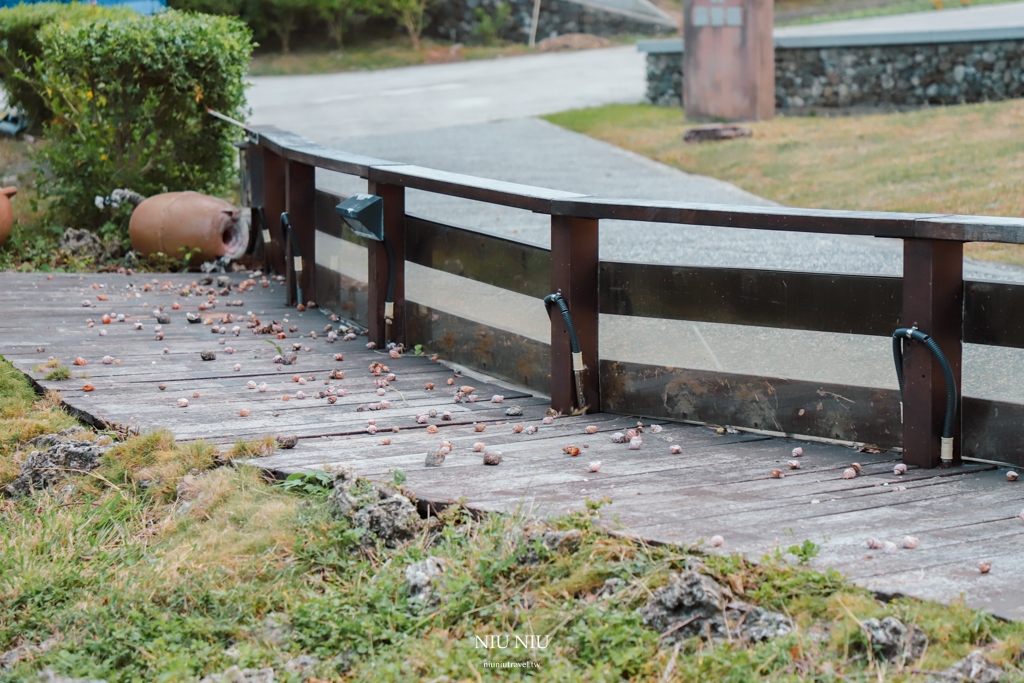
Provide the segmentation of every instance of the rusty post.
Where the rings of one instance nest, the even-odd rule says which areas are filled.
[[[558,216],[551,216],[551,232],[552,292],[560,291],[568,305],[577,334],[584,363],[583,390],[588,412],[600,412],[598,341],[599,312],[598,303],[599,220],[595,219]],[[551,318],[551,392],[552,408],[566,414],[571,414],[576,404],[572,356],[568,332],[561,315],[553,314]]]
[[[389,267],[386,248],[382,242],[370,242],[368,252],[368,337],[382,349],[387,342],[405,343],[405,196],[404,187],[370,181],[368,188],[369,193],[382,197],[384,204],[383,210],[384,234],[391,244],[395,254],[396,270],[394,297],[394,321],[390,329],[390,335],[386,334],[384,319]]]
[[[284,158],[264,148],[262,152],[263,158],[263,198],[264,214],[271,237],[271,243],[265,246],[268,263],[277,274],[285,274],[285,249],[284,238],[280,228],[280,214],[286,210],[287,178],[287,163]]]
[[[963,243],[951,241],[922,239],[904,239],[903,307],[902,324],[906,327],[916,326],[935,340],[953,369],[959,401],[962,388],[961,376],[963,308]],[[946,405],[946,387],[940,365],[923,344],[906,340],[904,344],[904,361],[905,383],[903,401],[903,459],[905,463],[927,468],[940,466],[940,441]],[[953,465],[961,463],[961,413],[958,409],[953,436]]]
[[[288,161],[288,178],[287,209],[302,261],[302,268],[297,278],[300,294],[299,303],[307,304],[311,301],[315,301],[316,292],[315,281],[315,166],[292,161]]]

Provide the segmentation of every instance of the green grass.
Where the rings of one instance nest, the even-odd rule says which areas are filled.
[[[341,50],[326,50],[322,49],[292,52],[288,54],[276,53],[263,54],[253,57],[250,69],[250,76],[275,76],[375,70],[411,66],[437,62],[490,59],[534,53],[526,45],[516,44],[489,46],[465,46],[453,51],[450,45],[424,41],[424,50],[415,51],[407,41],[397,39],[358,45]]]
[[[794,207],[875,211],[921,212],[1005,216],[1024,216],[1024,100],[928,108],[908,112],[836,117],[791,116],[777,115],[773,120],[750,124],[754,137],[719,143],[689,144],[683,141],[684,132],[692,126],[678,109],[638,105],[617,105],[566,112],[547,117],[550,121],[686,171],[729,181],[755,194]],[[1024,265],[1024,249],[1017,245],[968,244],[965,251],[969,256]]]
[[[331,517],[322,494],[300,495],[268,482],[252,467],[223,467],[216,447],[203,443],[177,443],[170,433],[159,431],[116,444],[93,476],[72,479],[74,490],[41,492],[28,499],[0,499],[0,652],[53,639],[53,646],[0,673],[3,683],[28,680],[44,666],[67,675],[110,681],[190,681],[231,667],[275,667],[279,681],[300,681],[282,665],[301,653],[317,656],[316,677],[332,681],[514,680],[563,681],[920,681],[907,670],[886,670],[863,656],[865,643],[857,620],[893,615],[924,628],[933,643],[916,668],[941,669],[982,644],[1020,680],[1024,624],[999,622],[984,612],[907,599],[883,603],[833,572],[820,573],[798,563],[816,551],[809,543],[755,564],[736,556],[706,556],[707,572],[724,584],[742,585],[746,600],[791,615],[797,627],[793,634],[755,647],[688,641],[677,652],[658,645],[658,635],[644,628],[637,612],[651,591],[683,568],[695,549],[648,546],[602,532],[599,503],[550,522],[560,529],[580,529],[583,543],[573,554],[542,553],[539,564],[518,563],[515,539],[528,522],[517,515],[487,515],[478,519],[456,505],[443,515],[441,527],[398,549],[357,550],[361,531]],[[490,672],[473,636],[507,632],[551,635],[550,647],[528,655],[541,669]],[[32,393],[26,381],[4,362],[0,367],[2,410],[58,428],[72,421]],[[409,602],[404,585],[405,568],[429,555],[442,558],[446,565],[437,605],[424,608]],[[1,463],[11,461],[14,447],[38,429],[7,435]],[[624,587],[611,596],[596,595],[606,578],[622,578]],[[240,442],[234,448],[243,453],[267,452],[268,442]],[[503,658],[522,661],[528,656],[518,653]],[[283,628],[267,630],[268,618]]]

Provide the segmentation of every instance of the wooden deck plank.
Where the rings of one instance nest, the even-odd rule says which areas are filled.
[[[1005,470],[975,464],[952,470],[911,470],[900,478],[891,473],[899,455],[859,453],[839,446],[804,442],[800,471],[786,469],[795,442],[742,433],[719,435],[707,428],[665,423],[662,433],[646,432],[639,452],[611,442],[610,433],[636,426],[637,417],[611,414],[556,418],[550,426],[542,423],[549,401],[420,357],[393,358],[358,341],[327,343],[322,331],[328,321],[323,311],[286,309],[283,288],[276,285],[218,298],[245,302],[241,307],[218,305],[208,317],[255,312],[263,322],[286,319],[299,329],[274,343],[303,345],[296,365],[284,367],[270,362],[277,349],[240,323],[240,336],[212,334],[208,326],[184,322],[206,297],[181,297],[177,289],[201,279],[191,275],[156,275],[0,274],[0,337],[4,356],[43,387],[59,390],[68,406],[86,415],[146,429],[166,427],[183,439],[209,439],[220,443],[268,434],[299,434],[299,445],[255,463],[278,474],[349,465],[365,476],[386,478],[395,467],[407,472],[406,487],[422,499],[436,503],[464,499],[479,510],[529,510],[536,514],[559,514],[582,507],[586,499],[611,498],[603,513],[609,530],[658,542],[691,543],[718,533],[727,539],[720,552],[741,552],[754,557],[810,538],[822,547],[813,565],[836,568],[871,589],[949,601],[963,594],[970,605],[987,607],[1002,616],[1024,618],[1024,599],[1014,583],[1024,569],[1019,547],[1024,538],[1024,489],[1005,481]],[[386,397],[393,405],[382,411],[356,410],[380,399],[367,368],[375,360],[386,364],[398,375]],[[50,383],[32,369],[52,356],[67,365],[79,354],[90,362],[82,368],[70,366],[76,379]],[[887,556],[864,547],[868,535],[898,542],[907,534],[921,538],[921,547]],[[318,398],[295,399],[296,390],[314,395],[334,368],[345,371],[345,379],[330,382],[348,393],[332,405]],[[447,378],[476,387],[480,403],[454,403]],[[442,468],[424,468],[422,459],[445,439],[454,447]],[[414,418],[432,408],[453,413],[451,422],[432,419],[439,432],[431,434]],[[505,454],[499,467],[486,467],[471,446],[478,441]],[[162,341],[154,339],[152,311],[161,304],[172,317]],[[130,322],[105,325],[88,328],[86,319],[98,320],[106,312],[123,312]],[[844,481],[840,473],[856,460],[864,467],[860,477]],[[983,557],[993,562],[992,574],[982,577],[974,565]],[[537,434],[513,434],[513,424],[538,425]],[[249,380],[268,383],[266,394],[246,389]],[[570,442],[583,448],[575,459],[561,452]],[[216,361],[200,361],[200,350],[217,351]],[[303,386],[291,381],[294,374],[317,378]],[[375,436],[365,432],[369,418],[381,429]],[[117,366],[99,363],[104,354],[121,360]],[[504,414],[514,404],[523,408],[521,417]],[[502,404],[487,403],[492,393],[506,396]],[[97,390],[83,393],[84,373]],[[600,472],[588,472],[589,461],[602,461]],[[178,397],[190,398],[189,408],[177,408]],[[785,470],[784,479],[771,478],[771,469]],[[143,283],[159,283],[154,291],[141,291]],[[237,415],[242,406],[252,411],[248,418]],[[427,381],[435,382],[434,392],[422,389]],[[895,483],[908,489],[893,493]]]

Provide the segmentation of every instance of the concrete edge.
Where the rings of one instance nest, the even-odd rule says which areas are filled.
[[[570,0],[574,3],[594,10],[626,17],[637,21],[669,27],[677,28],[677,24],[669,15],[653,4],[644,0],[643,4],[649,7],[652,13],[648,14],[630,11],[626,9],[604,4],[594,0]]]
[[[1012,26],[981,29],[956,29],[941,31],[900,32],[884,33],[859,33],[823,35],[774,36],[775,48],[788,49],[804,49],[904,45],[922,45],[970,42],[988,42],[1024,39],[1024,26]],[[649,54],[662,54],[683,53],[684,41],[678,38],[672,39],[637,41],[637,51]]]

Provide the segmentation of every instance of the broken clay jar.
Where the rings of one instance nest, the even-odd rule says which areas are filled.
[[[11,233],[13,225],[13,211],[11,205],[10,198],[16,194],[17,188],[13,186],[0,189],[0,247],[4,244]]]
[[[192,260],[210,261],[223,257],[235,259],[245,254],[249,239],[249,222],[242,210],[221,199],[195,192],[187,191],[160,194],[147,198],[137,206],[131,216],[129,230],[131,243],[134,250],[144,255],[163,253],[173,257],[182,256],[197,248],[199,252],[193,255]]]

